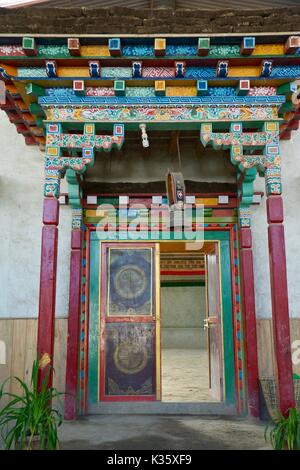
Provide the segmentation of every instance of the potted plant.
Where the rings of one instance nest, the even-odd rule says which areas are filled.
[[[0,399],[5,396],[9,397],[10,401],[0,410],[0,432],[6,449],[32,450],[37,449],[41,449],[54,450],[59,448],[58,428],[62,423],[62,415],[60,411],[54,408],[52,404],[53,400],[63,394],[59,392],[54,388],[48,386],[49,375],[51,368],[49,355],[45,354],[39,361],[35,360],[33,364],[31,378],[31,386],[29,387],[20,378],[15,377],[19,384],[21,389],[20,394],[4,392],[4,387],[9,379],[4,382],[0,389]],[[47,370],[39,387],[38,383],[38,374],[47,366]]]
[[[287,418],[278,412],[278,418],[275,418],[272,424],[267,426],[265,432],[265,437],[266,441],[269,438],[271,444],[274,450],[300,450],[300,414],[296,408],[290,408]]]

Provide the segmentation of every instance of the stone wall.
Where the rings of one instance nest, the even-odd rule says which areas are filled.
[[[96,9],[78,8],[66,9],[29,7],[11,10],[0,8],[0,33],[73,34],[162,34],[167,33],[188,34],[235,33],[282,32],[300,31],[300,6],[298,7],[261,9],[257,10],[237,10],[229,9],[216,11],[196,9],[133,9],[122,7]]]

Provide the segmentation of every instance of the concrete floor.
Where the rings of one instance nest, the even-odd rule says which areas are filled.
[[[209,388],[208,357],[207,349],[162,349],[162,401],[171,402],[192,402],[215,401],[211,395]]]
[[[213,450],[230,449],[253,450],[267,450],[272,448],[264,441],[264,432],[265,424],[254,422],[249,419],[228,417],[169,416],[141,415],[134,416],[104,415],[100,416],[92,416],[72,422],[64,422],[60,430],[61,448],[67,450],[75,449],[82,450],[88,449],[111,450],[139,450],[143,449],[150,450],[187,450],[198,449],[203,450],[208,449]]]

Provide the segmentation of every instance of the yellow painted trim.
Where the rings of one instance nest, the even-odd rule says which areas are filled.
[[[82,57],[110,57],[110,52],[108,46],[102,45],[84,45],[80,47],[80,53]]]
[[[196,204],[211,205],[218,205],[218,198],[197,198],[196,196]]]
[[[192,87],[193,86],[181,86],[183,87],[177,86],[167,86],[166,89],[166,95],[167,97],[178,96],[197,96],[197,93],[196,86]]]
[[[60,77],[81,77],[79,78],[89,77],[90,79],[89,68],[87,67],[58,67],[58,71],[57,76]]]
[[[285,55],[285,48],[284,44],[280,44],[276,43],[278,44],[260,44],[256,45],[251,55],[255,56],[258,55],[267,55],[265,56],[274,55]]]
[[[260,76],[261,68],[260,66],[229,66],[228,69],[228,77],[258,77]]]
[[[47,150],[47,155],[52,156],[58,156],[58,148],[56,147],[48,147]]]

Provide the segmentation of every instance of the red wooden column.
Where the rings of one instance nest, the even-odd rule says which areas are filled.
[[[71,236],[71,247],[70,270],[69,304],[68,323],[67,355],[66,372],[66,387],[65,408],[65,419],[71,420],[76,418],[76,399],[78,380],[78,357],[79,345],[80,307],[81,273],[81,255],[82,233],[81,229],[73,229]]]
[[[253,268],[252,240],[251,228],[249,227],[242,227],[240,230],[240,248],[242,291],[243,306],[245,330],[245,345],[247,376],[248,404],[249,414],[254,417],[259,418],[259,376],[258,365],[257,342],[256,320],[255,303],[254,273]]]
[[[269,195],[267,199],[268,239],[269,249],[270,277],[271,286],[272,312],[274,345],[276,360],[280,410],[287,416],[288,409],[294,407],[295,405],[291,351],[290,335],[289,314],[288,295],[285,248],[284,227],[282,223],[284,219],[283,212],[283,204],[281,195]]]
[[[57,258],[58,230],[57,226],[59,222],[59,203],[57,198],[53,197],[47,197],[44,199],[43,212],[43,220],[41,254],[40,279],[39,310],[38,325],[37,351],[39,359],[43,356],[49,360],[53,365],[54,347],[55,321],[56,278]],[[39,385],[46,374],[47,368],[43,368],[40,372],[39,377]],[[49,378],[49,386],[52,386],[52,371],[50,371]]]

